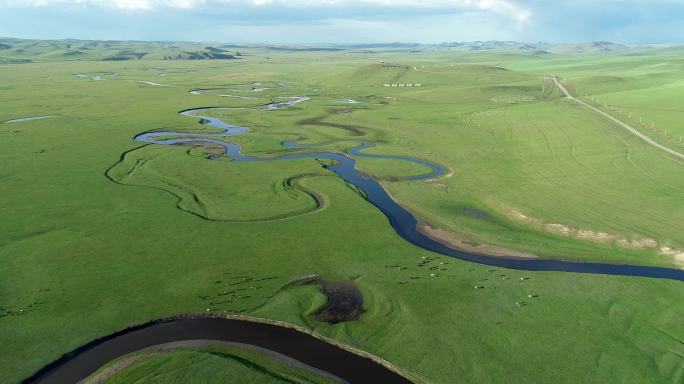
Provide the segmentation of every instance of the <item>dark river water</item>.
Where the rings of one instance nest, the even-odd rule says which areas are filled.
[[[288,328],[274,325],[243,320],[219,318],[197,317],[160,320],[127,329],[94,341],[76,350],[47,366],[23,383],[64,384],[76,383],[88,377],[105,364],[127,354],[147,348],[172,342],[192,340],[213,340],[248,344],[276,352],[351,383],[411,383],[407,379],[370,359],[355,354],[307,334]]]

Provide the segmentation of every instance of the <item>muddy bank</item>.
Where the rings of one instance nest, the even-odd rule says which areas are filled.
[[[433,228],[425,224],[420,224],[418,230],[444,244],[463,251],[472,252],[487,255],[502,257],[511,257],[525,259],[535,259],[539,257],[531,253],[523,252],[476,242],[469,239],[456,233],[436,228]]]

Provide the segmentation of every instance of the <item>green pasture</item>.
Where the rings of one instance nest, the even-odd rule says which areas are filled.
[[[474,242],[555,258],[677,267],[677,260],[660,252],[659,247],[684,248],[684,164],[631,136],[628,132],[563,99],[542,80],[545,74],[559,75],[578,89],[632,104],[657,117],[651,108],[677,88],[665,91],[678,72],[670,71],[657,86],[645,87],[643,78],[622,82],[586,80],[620,70],[626,74],[675,59],[665,51],[642,55],[535,55],[447,52],[425,53],[255,52],[238,61],[79,61],[0,65],[0,121],[40,115],[55,115],[49,119],[0,125],[0,344],[0,382],[17,383],[50,361],[90,340],[137,323],[185,313],[242,313],[300,325],[388,360],[419,383],[680,382],[684,379],[684,331],[681,281],[505,270],[462,262],[418,249],[395,235],[385,216],[315,160],[249,163],[208,159],[212,149],[147,145],[132,140],[135,135],[149,130],[206,131],[195,119],[178,115],[179,110],[205,106],[244,107],[248,109],[211,111],[228,122],[251,129],[236,139],[248,155],[267,157],[312,150],[284,148],[281,141],[295,140],[339,153],[366,141],[376,144],[367,153],[409,156],[437,162],[450,170],[449,177],[420,182],[401,181],[401,176],[425,173],[423,167],[407,162],[358,158],[358,168],[380,178],[393,197],[427,223]],[[161,382],[184,381],[176,369],[190,369],[201,380],[218,380],[234,373],[249,383],[254,372],[239,373],[231,363],[200,352],[182,351],[137,364],[111,382],[146,380],[159,373]],[[356,321],[332,325],[314,319],[325,299],[315,286],[287,286],[292,279],[311,274],[355,282],[363,290],[365,313]],[[259,92],[257,97],[309,96],[312,100],[278,112],[255,109],[263,102],[219,96],[224,90],[191,96],[191,88],[250,88],[254,82],[285,83],[293,87]],[[230,286],[242,289],[229,303],[216,299]],[[676,122],[680,107],[671,103],[661,120]],[[72,75],[115,72],[100,82]],[[421,83],[422,87],[385,87],[386,82]],[[582,236],[589,232],[610,234],[609,240]],[[573,230],[567,235],[553,229],[554,223]],[[133,81],[153,81],[170,87],[157,87]],[[340,104],[349,97],[364,104]]]

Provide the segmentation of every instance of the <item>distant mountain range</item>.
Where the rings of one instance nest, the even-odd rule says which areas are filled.
[[[503,50],[526,51],[532,51],[554,53],[577,53],[600,52],[608,52],[625,51],[631,48],[628,46],[604,41],[600,41],[576,44],[555,44],[542,42],[530,43],[511,41],[474,41],[476,42],[454,43],[442,43],[437,46],[441,48],[473,51],[488,50]]]
[[[421,51],[433,51],[437,50],[448,51],[515,51],[545,53],[565,53],[614,52],[625,51],[634,48],[626,45],[602,41],[573,44],[557,44],[541,42],[532,43],[512,41],[475,41],[471,42],[446,42],[438,44],[403,43],[399,42],[389,43],[355,44],[335,44],[319,46],[264,46],[276,50],[307,51],[330,51],[353,50],[398,50]]]
[[[128,60],[231,60],[237,59],[243,54],[237,50],[229,50],[224,47],[211,46],[201,43],[167,42],[115,41],[57,40],[34,40],[7,38],[0,38],[0,63],[16,63],[42,61],[81,60],[121,61]]]
[[[426,52],[432,51],[493,52],[514,52],[539,56],[557,54],[623,53],[651,48],[643,46],[636,47],[602,41],[573,44],[557,44],[541,42],[532,43],[509,41],[446,42],[439,44],[400,43],[340,44],[305,45],[241,45],[214,43],[174,42],[156,41],[96,41],[68,39],[64,40],[38,40],[7,38],[0,37],[0,63],[18,63],[42,61],[81,60],[109,60],[113,61],[132,60],[235,60],[246,54],[290,51],[295,52],[322,52],[353,51],[364,52],[387,51]]]

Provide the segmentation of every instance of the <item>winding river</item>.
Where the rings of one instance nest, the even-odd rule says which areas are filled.
[[[327,168],[341,178],[359,188],[365,195],[368,201],[384,213],[397,234],[409,242],[424,249],[444,255],[475,263],[511,269],[533,271],[552,271],[655,278],[661,278],[684,281],[684,270],[670,268],[547,259],[530,259],[481,255],[456,249],[434,239],[417,229],[418,221],[414,215],[394,200],[376,179],[360,172],[356,168],[356,160],[351,156],[414,162],[431,168],[431,172],[425,175],[411,176],[406,179],[417,181],[437,178],[445,173],[445,168],[429,161],[399,156],[372,155],[363,153],[364,149],[371,147],[371,143],[363,142],[358,146],[348,150],[346,154],[327,152],[315,152],[300,154],[291,154],[278,157],[256,157],[242,155],[240,145],[218,139],[244,134],[248,129],[227,123],[216,117],[201,115],[203,111],[231,108],[210,107],[185,110],[179,113],[184,116],[200,119],[205,125],[224,130],[223,132],[208,134],[165,132],[149,132],[136,136],[136,140],[146,143],[168,145],[191,142],[206,142],[225,147],[226,155],[237,161],[263,162],[270,161],[282,161],[294,159],[326,159],[336,162]],[[304,97],[294,97],[289,101],[270,104],[262,107],[266,110],[283,109],[308,100]],[[297,148],[311,148],[316,144],[300,144],[290,141],[284,141],[283,146]],[[173,135],[173,139],[160,139]]]
[[[127,354],[163,344],[180,341],[203,340],[222,341],[247,344],[278,353],[311,367],[337,377],[349,383],[412,383],[404,377],[369,358],[351,352],[306,333],[294,329],[272,324],[236,319],[204,317],[189,317],[158,320],[135,326],[93,341],[63,356],[28,378],[22,383],[63,384],[81,382],[107,363]]]

